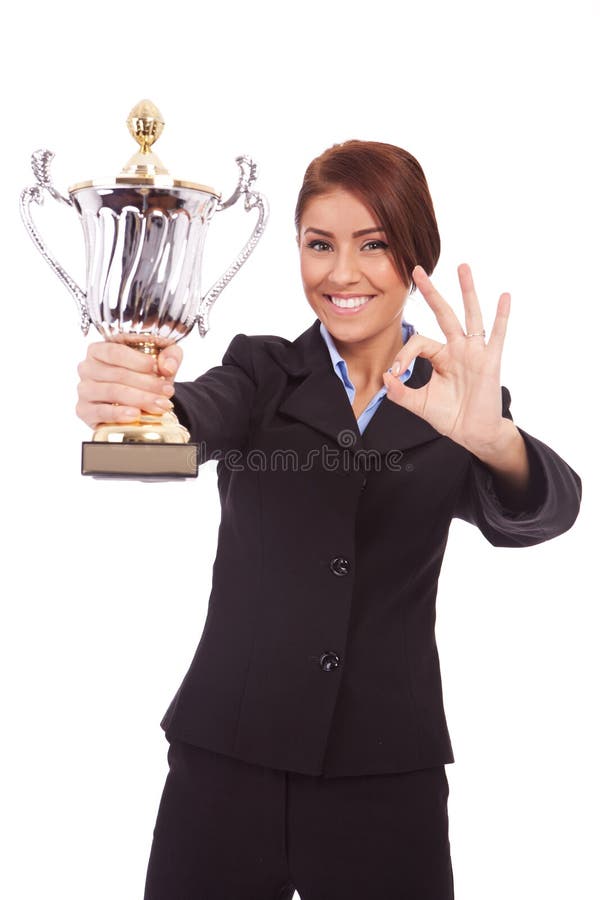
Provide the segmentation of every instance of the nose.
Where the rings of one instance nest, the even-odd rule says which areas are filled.
[[[361,275],[359,259],[354,249],[350,248],[338,248],[335,253],[331,254],[331,269],[329,275],[329,279],[334,287],[342,287],[354,284],[360,281]]]

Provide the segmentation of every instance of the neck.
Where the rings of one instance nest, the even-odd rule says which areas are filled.
[[[383,384],[383,374],[392,364],[394,358],[403,346],[402,325],[400,321],[386,331],[360,341],[346,342],[331,335],[340,354],[344,359],[348,368],[350,378],[357,391],[373,387],[380,388]]]

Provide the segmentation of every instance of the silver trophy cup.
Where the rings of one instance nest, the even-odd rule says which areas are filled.
[[[202,337],[207,333],[209,312],[216,299],[252,253],[264,230],[269,212],[265,198],[251,188],[256,178],[256,165],[246,156],[236,158],[241,173],[235,192],[225,201],[212,188],[172,178],[151,148],[164,126],[160,111],[146,99],[135,106],[128,119],[128,128],[140,147],[116,178],[97,179],[72,186],[64,197],[52,184],[48,168],[54,154],[44,149],[34,153],[31,160],[36,182],[21,193],[21,212],[26,228],[39,251],[76,300],[84,335],[91,322],[107,341],[118,341],[156,357],[162,348],[183,338],[197,322]],[[99,476],[158,478],[198,475],[198,448],[172,412],[159,415],[141,413],[138,422],[101,424],[82,448],[82,473]],[[42,204],[46,193],[78,211],[84,233],[87,263],[86,291],[82,290],[50,253],[32,220],[31,203]],[[256,208],[259,214],[253,232],[235,261],[205,295],[201,294],[202,255],[207,228],[214,214],[230,207],[243,196],[246,211]]]

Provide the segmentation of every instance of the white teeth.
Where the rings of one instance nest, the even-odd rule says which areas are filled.
[[[349,299],[335,297],[330,295],[330,298],[335,306],[345,308],[353,308],[362,306],[368,302],[371,298],[370,296],[347,298]]]

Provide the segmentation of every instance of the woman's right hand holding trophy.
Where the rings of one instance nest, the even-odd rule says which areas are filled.
[[[100,341],[90,344],[85,359],[78,365],[79,383],[76,410],[77,416],[93,429],[101,423],[134,422],[142,413],[159,414],[169,411],[174,407],[170,399],[174,393],[173,381],[181,363],[183,354],[179,345],[173,344],[163,349],[156,359],[120,342]]]

